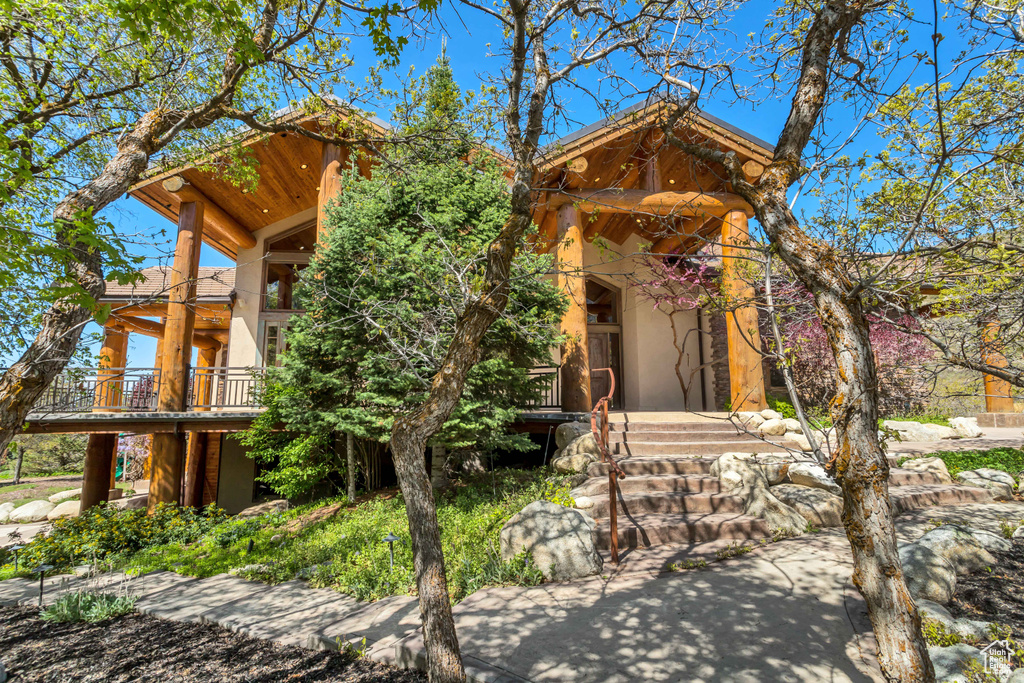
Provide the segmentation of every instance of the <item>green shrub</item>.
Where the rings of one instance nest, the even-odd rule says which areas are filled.
[[[133,596],[78,591],[63,594],[52,604],[48,606],[41,612],[40,617],[43,621],[60,622],[88,622],[93,623],[109,620],[132,612],[137,598]]]
[[[91,508],[79,516],[55,520],[48,535],[34,537],[21,553],[20,565],[29,568],[42,564],[50,564],[57,570],[66,570],[74,566],[95,561],[102,561],[113,555],[127,555],[148,547],[172,543],[181,544],[191,543],[225,520],[227,513],[213,505],[201,510],[161,504],[150,516],[144,509],[124,510],[108,505],[99,505]],[[3,569],[13,573],[13,564]],[[0,578],[5,574],[0,569]]]
[[[791,418],[796,420],[796,410],[788,398],[770,396],[766,396],[766,402],[769,408],[777,412],[785,419]]]
[[[943,460],[952,476],[956,476],[959,472],[981,468],[987,468],[1001,470],[1016,476],[1024,470],[1024,450],[1014,448],[1005,447],[981,451],[977,450],[957,451],[943,451],[932,453],[929,457],[937,457]]]
[[[927,643],[931,646],[947,647],[962,643],[962,639],[958,634],[947,631],[946,627],[942,622],[932,619],[925,618],[922,623],[922,632]]]

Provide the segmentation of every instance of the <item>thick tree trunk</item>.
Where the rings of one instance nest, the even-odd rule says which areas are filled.
[[[844,523],[854,560],[853,582],[865,598],[878,645],[879,663],[887,680],[902,683],[934,681],[934,672],[922,633],[919,613],[906,585],[899,557],[888,487],[889,463],[877,439],[877,378],[867,321],[862,304],[832,249],[804,235],[782,194],[761,192],[757,206],[760,220],[779,247],[780,256],[813,295],[817,311],[837,361],[837,384],[832,414],[839,445],[833,456],[833,467],[844,496]]]

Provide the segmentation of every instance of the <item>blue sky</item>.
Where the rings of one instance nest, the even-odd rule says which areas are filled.
[[[488,57],[488,40],[498,47],[500,41],[491,19],[464,8],[457,13],[447,4],[440,15],[447,33],[444,39],[456,79],[464,89],[476,89],[481,82],[500,70],[504,62],[502,55]],[[122,234],[146,235],[145,243],[137,245],[137,252],[147,258],[147,265],[154,265],[168,252],[175,228],[173,224],[134,199],[122,198],[106,210],[106,216],[112,220]],[[781,93],[774,98],[758,102],[731,102],[721,98],[702,99],[701,104],[704,110],[770,142],[775,141],[788,113],[788,95]],[[388,76],[388,85],[395,88],[411,67],[420,75],[434,63],[441,50],[442,38],[436,35],[409,45],[403,55],[400,68]],[[732,30],[737,44],[745,41],[748,33],[761,31],[765,14],[774,4],[759,0],[746,4],[734,20]],[[131,336],[127,365],[134,367],[150,367],[153,362],[155,340],[136,334]],[[567,93],[573,116],[581,127],[598,119],[601,115],[591,99],[576,93]],[[930,49],[931,3],[919,5],[921,16],[929,23],[912,26],[911,46],[919,50]],[[855,126],[855,114],[850,110],[839,107],[832,110],[828,128],[830,135],[844,135]],[[848,146],[848,153],[854,155],[879,149],[881,143],[869,128],[862,133]],[[352,53],[358,69],[373,64],[375,59],[365,42],[355,38]],[[956,35],[955,24],[949,23],[939,30],[952,36],[943,45],[944,58],[952,58],[954,51],[962,48],[962,37]],[[234,264],[211,248],[205,247],[200,264],[211,266],[230,266]],[[564,134],[579,126],[567,124],[557,133]],[[622,108],[636,102],[639,97],[622,102]],[[388,111],[377,111],[380,118],[389,119]],[[927,71],[920,71],[918,81],[927,77]],[[99,326],[90,325],[89,332],[99,332]],[[741,81],[751,79],[746,75],[741,75]]]

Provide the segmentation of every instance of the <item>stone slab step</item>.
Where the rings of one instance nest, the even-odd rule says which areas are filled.
[[[609,421],[617,423],[650,422],[672,422],[690,424],[702,424],[728,421],[730,413],[724,412],[698,413],[678,411],[609,411]]]
[[[700,513],[742,513],[744,508],[743,498],[723,493],[694,493],[664,491],[658,492],[623,493],[619,498],[619,517],[671,513],[677,514]],[[595,506],[588,511],[596,519],[608,518],[610,507],[610,498],[606,495],[595,499]]]
[[[765,520],[745,515],[732,513],[712,513],[708,514],[670,514],[636,515],[631,518],[620,516],[618,522],[619,548],[642,547],[675,543],[688,544],[723,539],[741,540],[767,538],[771,536],[771,532]],[[595,540],[601,548],[609,548],[610,530],[607,520],[600,520],[595,530]]]
[[[395,644],[421,627],[420,613],[418,601],[415,597],[403,595],[390,597],[371,603],[363,603],[360,608],[330,623],[308,630],[306,644],[309,649],[339,650],[348,645],[363,650],[364,655],[376,661],[392,664],[396,663]]]
[[[615,460],[627,476],[652,475],[708,475],[714,459],[695,457],[633,457]],[[607,477],[610,468],[610,464],[597,462],[590,465],[587,471],[589,477]]]
[[[938,505],[949,505],[992,502],[992,496],[988,490],[978,487],[958,485],[940,485],[936,486],[900,486],[890,488],[890,498],[897,514],[911,510],[925,508]]]
[[[650,475],[628,476],[624,479],[618,481],[618,489],[623,493],[670,491],[694,493],[718,493],[721,489],[720,483],[717,477],[699,475],[682,475],[668,474],[666,475]],[[602,476],[587,480],[579,487],[571,492],[574,497],[583,496],[607,496],[608,488],[608,476]]]
[[[729,420],[685,423],[675,422],[615,422],[609,419],[609,433],[649,432],[714,432],[737,433],[737,428]]]
[[[949,485],[941,477],[931,472],[926,472],[897,468],[891,468],[889,480],[891,486],[943,485]]]
[[[200,622],[214,624],[235,632],[284,645],[306,647],[310,631],[334,623],[360,608],[363,604],[354,598],[328,589],[310,589],[304,581],[292,580],[212,608],[200,614]]]
[[[736,441],[748,440],[756,442],[761,441],[754,436],[732,430],[698,431],[635,431],[617,432],[609,431],[609,444],[642,442],[655,443],[659,442],[678,443]]]
[[[270,586],[226,574],[203,579],[180,576],[171,572],[148,574],[144,579],[164,585],[157,590],[145,589],[136,605],[138,611],[148,615],[176,621],[199,623],[205,614],[226,607],[232,603],[247,600],[270,590]],[[154,574],[170,574],[170,576],[158,576]]]
[[[729,452],[756,453],[788,452],[784,442],[780,443],[770,443],[757,440],[748,440],[731,439],[714,442],[673,443],[644,442],[634,443],[609,443],[610,448],[613,454],[622,456],[689,455],[701,456],[708,455],[718,455]]]

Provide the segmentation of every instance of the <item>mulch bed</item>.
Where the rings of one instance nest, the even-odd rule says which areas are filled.
[[[958,577],[956,592],[948,608],[956,618],[966,618],[994,622],[1010,627],[1015,640],[1024,640],[1024,539],[1014,539],[1011,549],[1005,552],[991,551],[998,561],[991,572],[983,570],[967,576]]]
[[[427,678],[419,672],[402,670],[336,652],[316,651],[278,645],[245,637],[215,626],[172,622],[136,614],[97,624],[73,623],[60,624],[44,622],[38,618],[38,611],[30,608],[0,608],[0,659],[6,667],[10,683],[79,681],[88,682],[155,681],[207,683],[213,681],[257,683],[282,681],[423,683]]]

